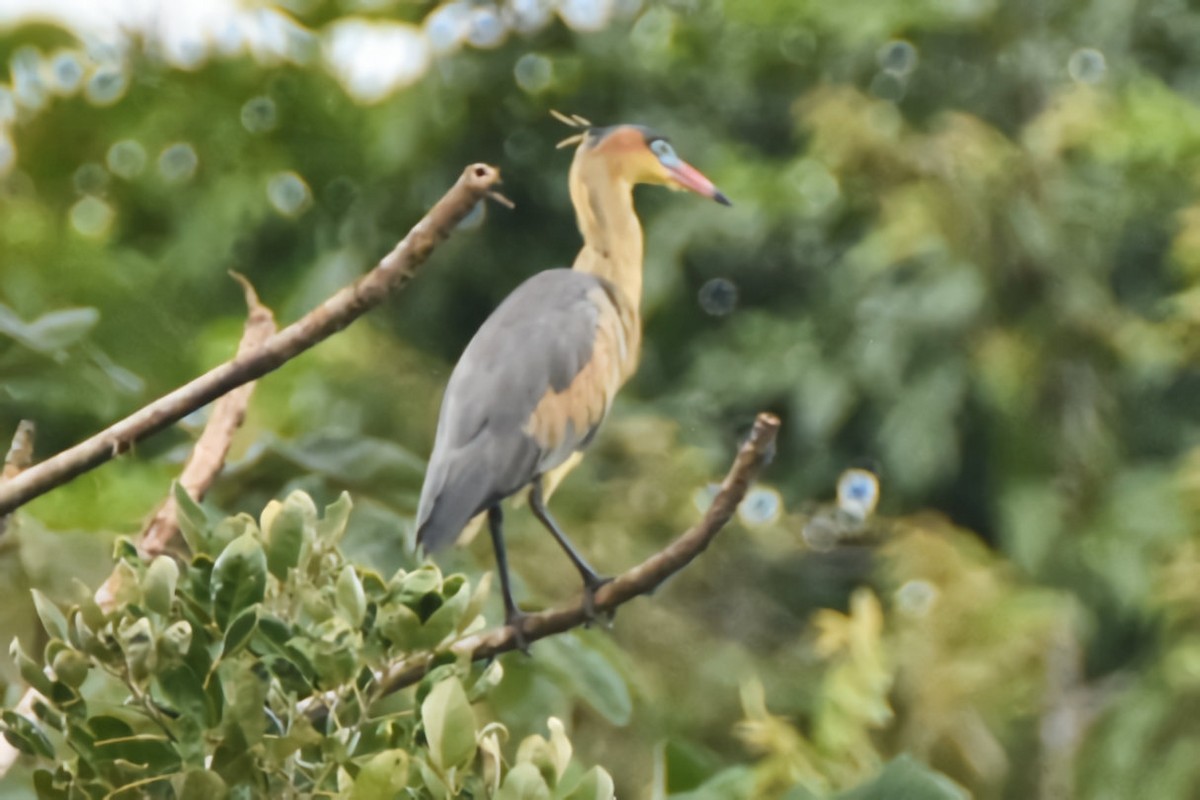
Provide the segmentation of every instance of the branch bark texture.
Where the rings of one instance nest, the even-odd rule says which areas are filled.
[[[9,481],[31,465],[33,456],[34,440],[36,432],[35,423],[29,420],[21,420],[14,434],[10,448],[5,458],[2,472],[0,472],[0,480]]]
[[[612,610],[638,596],[650,593],[704,551],[733,515],[755,477],[771,456],[780,422],[774,414],[760,413],[756,419],[750,435],[741,447],[730,470],[703,518],[664,549],[615,578],[596,593],[595,607],[598,612]],[[526,615],[523,625],[524,639],[529,643],[585,624],[588,619],[581,599],[577,605]],[[518,640],[513,627],[506,626],[466,637],[452,644],[452,651],[479,661],[518,648]],[[390,694],[420,681],[430,668],[434,654],[423,654],[394,663],[378,675],[378,691],[380,695]]]
[[[255,383],[249,382],[227,393],[218,400],[180,475],[179,483],[194,500],[200,501],[222,470],[235,432],[242,426]],[[232,273],[243,287],[248,310],[248,315],[237,351],[237,357],[247,356],[263,345],[277,330],[274,316],[270,309],[261,303],[251,284],[241,275]],[[162,503],[142,533],[139,545],[140,554],[148,560],[166,551],[178,532],[176,497],[171,493]]]
[[[440,242],[444,241],[479,202],[494,194],[494,187],[499,181],[499,170],[484,163],[469,166],[451,189],[371,271],[292,324],[267,339],[252,352],[241,354],[155,401],[99,433],[0,484],[0,515],[6,514],[46,492],[128,450],[132,444],[170,426],[188,414],[236,388],[270,372],[357,319],[407,283]]]

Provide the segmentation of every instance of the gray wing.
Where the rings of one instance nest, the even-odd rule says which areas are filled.
[[[534,478],[566,460],[572,452],[586,442],[603,417],[620,383],[617,349],[624,349],[624,341],[614,342],[613,330],[619,331],[619,315],[612,298],[612,287],[596,276],[565,269],[540,272],[515,289],[477,331],[453,371],[443,399],[434,446],[421,495],[417,518],[419,542],[431,551],[451,543],[474,515],[528,485]]]

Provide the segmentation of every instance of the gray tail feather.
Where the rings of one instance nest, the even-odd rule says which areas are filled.
[[[452,454],[447,460],[432,458],[422,491],[417,518],[417,541],[427,552],[432,553],[442,549],[454,542],[470,520],[486,507],[491,490],[487,469],[480,460],[463,458],[461,454]]]

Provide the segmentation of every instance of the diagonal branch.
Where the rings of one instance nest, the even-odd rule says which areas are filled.
[[[269,338],[256,351],[238,356],[164,396],[90,438],[30,468],[0,485],[0,515],[6,514],[29,501],[128,450],[133,444],[171,425],[188,414],[232,390],[275,369],[352,322],[406,284],[439,243],[444,240],[481,200],[495,196],[493,188],[499,181],[499,170],[484,163],[468,167],[457,182],[376,267],[350,286],[344,288],[303,317]]]
[[[752,481],[773,454],[775,439],[780,423],[775,414],[759,413],[748,439],[742,445],[731,468],[703,518],[664,549],[617,577],[597,591],[594,602],[597,611],[613,610],[637,596],[650,593],[672,575],[681,570],[705,549],[733,515]],[[578,605],[531,614],[524,617],[523,632],[528,643],[584,625],[588,620],[582,601]],[[514,629],[506,626],[466,637],[452,644],[452,651],[479,661],[519,647]],[[432,666],[433,654],[425,653],[392,664],[377,676],[378,695],[390,694],[418,682]]]
[[[225,394],[215,403],[211,414],[179,478],[179,484],[196,501],[201,500],[222,469],[234,435],[244,420],[255,383],[249,382]],[[246,278],[237,273],[230,273],[243,287],[248,310],[248,315],[237,351],[238,357],[253,353],[277,331],[276,322],[270,309],[261,303],[253,287]],[[139,547],[142,556],[148,560],[166,551],[178,532],[176,497],[172,492],[161,504],[142,534]]]

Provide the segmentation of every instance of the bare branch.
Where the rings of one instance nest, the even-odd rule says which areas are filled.
[[[344,288],[297,321],[270,337],[255,351],[240,355],[160,398],[103,431],[29,469],[0,485],[0,514],[8,513],[34,498],[128,450],[132,444],[163,429],[224,394],[275,369],[352,322],[409,281],[439,243],[448,237],[473,208],[490,194],[499,180],[499,170],[484,163],[469,166],[457,182],[376,267],[350,286]]]
[[[768,413],[760,413],[749,436],[741,448],[718,493],[702,519],[663,550],[615,578],[596,593],[595,606],[597,611],[613,610],[637,596],[650,593],[669,577],[682,569],[705,549],[734,514],[755,476],[771,456],[780,422],[777,417]],[[585,624],[588,620],[582,601],[578,605],[531,614],[525,617],[523,629],[525,640],[529,643]],[[482,661],[518,647],[516,633],[511,627],[506,626],[466,637],[453,644],[452,651]],[[433,655],[426,653],[397,662],[378,675],[377,690],[380,695],[390,694],[418,682],[430,668]]]
[[[254,386],[252,381],[231,391],[216,402],[201,435],[198,439],[180,476],[179,483],[194,500],[201,500],[222,469],[234,435],[243,422]],[[272,311],[260,302],[255,290],[245,277],[237,273],[230,273],[243,287],[249,314],[237,352],[240,357],[254,352],[277,331]],[[139,545],[142,556],[148,560],[164,552],[178,531],[177,506],[174,495],[169,495],[160,506],[143,532]]]
[[[1076,796],[1075,767],[1079,750],[1092,726],[1118,696],[1129,688],[1130,675],[1120,672],[1113,673],[1097,680],[1089,681],[1085,673],[1083,647],[1071,623],[1064,623],[1054,629],[1045,656],[1045,689],[1039,727],[1040,754],[1037,797],[1041,800]]]
[[[12,439],[11,445],[4,462],[3,471],[0,475],[0,479],[7,481],[26,469],[32,464],[34,441],[36,430],[35,423],[29,420],[21,420]]]
[[[0,484],[7,482],[29,467],[32,462],[36,427],[34,422],[29,420],[21,420],[18,424],[0,474]],[[6,532],[9,520],[9,515],[0,513],[0,536]]]

